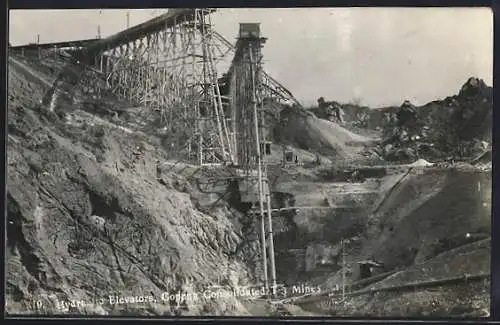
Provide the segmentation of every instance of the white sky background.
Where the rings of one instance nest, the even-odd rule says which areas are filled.
[[[260,22],[263,36],[268,38],[263,50],[265,70],[290,90],[298,100],[307,105],[314,103],[319,96],[345,103],[359,97],[363,104],[371,106],[399,105],[406,99],[421,104],[457,93],[462,84],[471,76],[482,78],[488,85],[492,85],[493,71],[493,16],[490,8],[293,8],[289,9],[221,9],[212,16],[215,29],[233,43],[237,35],[240,22]],[[103,10],[100,16],[98,10],[11,10],[10,15],[10,42],[14,45],[36,42],[37,33],[41,42],[49,42],[96,38],[98,24],[101,24],[101,35],[105,37],[126,28],[126,10]],[[131,26],[150,19],[164,10],[129,10]]]

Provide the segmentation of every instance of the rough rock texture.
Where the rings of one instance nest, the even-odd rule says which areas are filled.
[[[415,116],[414,120],[407,123],[400,123],[398,116],[410,103],[406,101],[399,107],[387,107],[374,109],[352,104],[341,105],[335,102],[330,102],[341,107],[344,114],[342,126],[352,130],[368,129],[377,130],[382,134],[382,141],[379,148],[375,150],[376,155],[386,160],[411,162],[421,158],[433,161],[448,159],[460,159],[473,158],[491,146],[492,130],[493,97],[492,88],[486,85],[483,80],[471,77],[464,84],[456,95],[434,101],[419,107],[414,106]],[[310,110],[322,118],[326,118],[318,107]],[[483,142],[487,142],[484,149]]]
[[[174,294],[205,292],[212,284],[227,289],[240,285],[260,285],[259,219],[247,215],[250,205],[242,203],[236,182],[228,180],[235,172],[229,168],[204,168],[180,162],[177,148],[182,144],[183,130],[158,132],[158,113],[143,107],[131,107],[109,96],[95,96],[88,81],[78,84],[73,101],[66,99],[62,111],[53,113],[41,108],[38,99],[51,85],[52,63],[40,68],[35,61],[9,65],[7,309],[9,313],[66,313],[114,315],[277,315],[308,314],[295,305],[273,307],[261,300],[212,297],[182,303]],[[278,282],[290,286],[306,284],[329,290],[338,287],[344,270],[346,284],[358,284],[357,262],[368,259],[376,260],[384,266],[379,272],[399,271],[392,276],[369,283],[374,288],[471,272],[488,273],[490,243],[485,241],[490,234],[491,156],[481,158],[482,169],[456,164],[452,167],[422,163],[389,166],[384,154],[365,156],[382,129],[361,136],[350,127],[349,112],[347,108],[341,124],[323,120],[294,107],[281,110],[281,124],[276,125],[272,159],[279,160],[278,147],[283,144],[303,148],[294,154],[311,162],[318,158],[326,163],[269,167],[273,208],[304,207],[281,212],[273,218]],[[383,150],[412,149],[406,140],[425,129],[427,140],[440,147],[436,156],[441,160],[449,156],[461,159],[472,153],[454,151],[453,141],[488,141],[487,128],[474,128],[471,121],[487,123],[491,108],[489,88],[472,78],[457,96],[447,99],[451,107],[444,110],[442,101],[415,108],[416,116],[408,126],[398,122],[397,140],[385,143]],[[384,292],[351,297],[340,306],[303,306],[317,314],[328,314],[388,316],[459,315],[477,314],[489,304],[488,282],[473,282],[396,292]],[[372,110],[365,118],[376,120],[361,126],[367,130],[374,125],[385,128],[387,137],[395,132],[390,118],[383,123],[384,110]],[[442,136],[444,123],[453,126],[453,138]],[[398,108],[386,110],[397,117]],[[458,123],[448,123],[453,115]],[[121,298],[129,303],[115,303]]]
[[[416,258],[422,251],[427,250],[428,257],[420,256],[420,261],[433,257],[442,252],[468,242],[467,234],[480,234],[484,236],[489,236],[491,229],[491,173],[474,170],[442,170],[425,167],[421,169],[411,170],[408,174],[404,174],[400,182],[393,187],[375,209],[369,221],[374,232],[367,235],[369,241],[365,244],[367,257],[374,258],[382,262],[388,270],[414,264]]]
[[[162,301],[161,296],[163,292],[176,293],[192,283],[197,283],[195,291],[202,292],[206,286],[215,283],[229,283],[232,274],[238,274],[242,283],[250,281],[245,264],[237,258],[231,257],[242,240],[239,221],[227,216],[235,214],[223,206],[210,213],[203,213],[196,206],[196,191],[190,191],[191,184],[181,172],[171,176],[167,171],[162,182],[156,179],[154,163],[156,159],[164,158],[161,152],[139,135],[132,134],[87,120],[83,126],[75,126],[37,109],[34,104],[29,102],[22,91],[27,84],[36,87],[33,83],[20,82],[14,69],[10,69],[10,97],[19,99],[23,106],[11,104],[9,112],[8,177],[8,222],[7,290],[8,312],[29,313],[35,312],[58,313],[120,314],[126,313],[157,314],[179,313],[179,308],[171,308],[168,301]],[[246,312],[235,299],[229,300],[220,299],[190,306],[183,314],[241,314]],[[68,309],[63,308],[56,302],[79,300],[87,302],[95,301],[96,297],[106,299],[110,296],[152,296],[151,301],[125,305],[105,303],[74,306]],[[91,216],[97,216],[106,220],[103,226],[94,221],[99,219]],[[35,301],[41,301],[42,305],[34,308]],[[88,116],[82,113],[79,118],[83,120]],[[136,154],[137,147],[141,148],[141,155]]]
[[[317,314],[391,316],[434,316],[445,315],[466,316],[479,315],[489,308],[489,282],[491,243],[488,238],[491,232],[491,172],[465,165],[453,168],[423,164],[419,166],[402,166],[390,168],[378,178],[368,177],[364,183],[348,183],[337,180],[341,176],[331,174],[330,183],[323,177],[326,171],[316,171],[321,180],[310,177],[309,181],[287,182],[282,175],[279,190],[290,195],[297,207],[319,206],[322,201],[331,205],[348,204],[349,209],[331,208],[326,204],[321,208],[290,211],[288,231],[275,235],[278,270],[286,270],[278,274],[285,284],[304,283],[310,286],[320,286],[323,291],[338,290],[342,282],[342,273],[345,269],[347,290],[366,290],[401,286],[406,284],[471,276],[481,276],[486,282],[459,280],[442,286],[432,285],[432,289],[416,288],[348,297],[344,303],[339,302],[340,298],[324,299],[314,303],[296,302],[305,310]],[[373,286],[361,285],[358,261],[376,261],[381,267],[374,271],[373,276],[396,272],[393,276],[376,280]],[[474,298],[460,297],[461,292],[468,286]],[[340,241],[346,240],[344,262]],[[442,304],[428,308],[440,299]]]

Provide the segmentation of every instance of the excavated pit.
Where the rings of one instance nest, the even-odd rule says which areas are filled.
[[[228,168],[203,168],[179,162],[169,150],[181,140],[145,135],[150,123],[134,116],[146,115],[141,108],[123,109],[114,122],[109,122],[107,110],[117,103],[77,103],[63,119],[45,112],[33,100],[33,95],[42,94],[47,84],[51,84],[50,69],[43,68],[33,73],[18,64],[9,67],[8,226],[7,291],[8,313],[29,313],[64,314],[69,312],[58,307],[57,300],[93,299],[98,292],[151,296],[157,301],[139,305],[74,307],[70,312],[93,315],[249,315],[254,311],[237,299],[210,299],[188,304],[187,310],[171,302],[158,301],[163,292],[199,291],[215,283],[229,288],[241,285],[260,285],[262,276],[258,217],[248,215],[251,205],[243,202],[238,184]],[[309,159],[303,167],[273,168],[272,209],[296,207],[273,216],[273,224],[278,282],[291,286],[298,284],[317,285],[325,292],[339,286],[342,267],[346,272],[348,285],[360,279],[359,261],[374,260],[382,264],[380,272],[400,270],[399,276],[372,283],[391,285],[464,274],[489,272],[489,244],[473,246],[491,233],[491,172],[469,167],[444,168],[399,166],[358,166],[352,163],[312,167],[316,154],[306,151],[319,147],[334,160],[360,159],[363,147],[372,145],[373,139],[357,136],[336,124],[310,116],[294,117],[285,115],[289,123],[275,132],[304,150],[293,149]],[[391,316],[456,313],[484,308],[489,305],[488,283],[451,286],[400,293],[379,293],[348,298],[343,305],[321,302],[300,307],[324,314]],[[105,232],[92,225],[90,216],[102,217],[106,223]],[[43,296],[45,309],[40,311],[25,302]],[[166,162],[160,180],[155,173],[156,159]],[[341,257],[341,239],[347,239],[345,262]],[[442,298],[444,307],[431,309],[427,306]],[[458,294],[473,290],[472,303]],[[68,116],[83,121],[79,124],[70,121]],[[125,115],[139,122],[125,121]],[[297,133],[295,128],[304,128],[304,133]]]

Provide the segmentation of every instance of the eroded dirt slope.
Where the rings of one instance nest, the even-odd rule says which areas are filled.
[[[312,209],[298,209],[288,216],[289,224],[287,232],[274,234],[278,267],[280,279],[289,284],[301,282],[313,287],[320,286],[322,291],[340,294],[339,287],[345,282],[348,291],[367,290],[384,290],[379,293],[366,293],[348,297],[342,304],[340,297],[332,298],[325,297],[314,302],[303,302],[297,299],[297,304],[308,311],[321,314],[360,316],[462,316],[484,315],[489,307],[489,282],[491,245],[491,172],[465,165],[448,167],[399,165],[387,169],[386,174],[368,178],[363,182],[347,182],[315,178],[309,174],[309,180],[282,176],[277,188],[282,193],[288,193],[296,207],[317,207]],[[358,262],[369,260],[380,264],[380,268],[374,270],[372,285],[361,277]],[[397,288],[408,284],[448,280],[442,285],[431,283],[424,287]],[[341,239],[348,239],[345,249],[346,255],[343,262]],[[464,290],[471,290],[468,297],[461,296]],[[326,171],[317,171],[315,175],[324,175]],[[467,283],[468,276],[475,280]],[[347,277],[342,281],[344,270]]]
[[[276,125],[275,136],[277,141],[302,149],[323,154],[329,157],[334,157],[336,161],[358,161],[364,158],[362,154],[366,148],[373,144],[376,139],[356,134],[335,123],[322,119],[310,114],[299,114],[296,109],[286,108],[282,110],[280,123]]]
[[[7,290],[8,312],[35,312],[34,300],[43,300],[41,312],[106,314],[263,315],[273,311],[260,301],[238,301],[234,299],[209,299],[183,306],[160,299],[163,292],[201,292],[212,284],[227,286],[255,284],[260,265],[257,218],[246,219],[236,184],[214,178],[232,176],[227,168],[208,169],[178,162],[173,152],[180,142],[173,133],[168,136],[153,133],[157,119],[153,112],[107,99],[77,101],[62,117],[41,110],[38,103],[52,77],[33,63],[26,68],[37,70],[31,73],[18,64],[9,65],[8,222]],[[304,149],[294,151],[301,161],[313,164],[320,152],[323,166],[271,167],[274,209],[289,198],[292,205],[317,208],[286,212],[274,219],[275,242],[279,281],[290,284],[307,283],[329,290],[340,284],[340,240],[348,237],[347,256],[348,282],[356,282],[356,262],[366,259],[374,259],[384,264],[385,271],[405,269],[395,276],[375,285],[394,285],[403,281],[414,281],[432,276],[449,276],[450,271],[438,265],[449,263],[456,275],[468,270],[487,272],[489,245],[473,250],[468,245],[487,236],[490,231],[491,173],[480,170],[394,166],[393,173],[367,176],[362,183],[341,175],[350,163],[366,159],[363,154],[377,139],[358,135],[335,123],[306,115],[283,110],[282,117],[288,122],[277,128],[275,141]],[[350,298],[345,304],[309,309],[322,314],[389,316],[463,314],[485,308],[488,304],[487,283],[474,283],[405,292],[387,292]],[[55,301],[87,300],[110,295],[152,297],[148,303],[79,306],[63,311]],[[279,163],[281,146],[274,144],[272,158]],[[471,291],[470,298],[459,298],[467,289]],[[162,161],[160,178],[155,161]],[[433,304],[440,299],[446,302],[437,307]],[[466,262],[470,269],[458,267]]]
[[[195,193],[185,175],[169,173],[166,166],[161,181],[157,180],[155,161],[167,159],[157,147],[140,134],[126,132],[92,120],[82,113],[74,112],[80,118],[81,124],[69,123],[39,109],[35,97],[44,90],[37,83],[26,80],[15,65],[9,65],[9,97],[8,188],[7,313],[28,313],[37,312],[33,301],[42,301],[43,305],[38,312],[59,313],[121,314],[125,313],[154,314],[246,314],[245,309],[235,300],[201,301],[184,309],[161,299],[162,292],[177,293],[181,290],[203,291],[211,283],[250,282],[246,266],[233,255],[242,240],[238,220],[234,220],[234,214],[223,206],[206,213],[200,212]],[[98,297],[107,299],[109,295],[152,297],[149,302],[123,305],[113,304],[78,306],[65,310],[58,307],[57,302],[76,300],[89,302]],[[140,155],[133,154],[140,147]]]
[[[394,186],[381,203],[376,207],[371,219],[371,226],[374,233],[369,235],[376,237],[375,241],[368,242],[366,246],[371,250],[372,257],[382,261],[389,268],[399,265],[410,265],[416,262],[420,262],[439,253],[455,247],[467,241],[466,234],[489,236],[491,229],[491,173],[472,169],[450,169],[446,170],[429,168],[425,168],[420,172],[416,169],[411,170],[400,183]]]

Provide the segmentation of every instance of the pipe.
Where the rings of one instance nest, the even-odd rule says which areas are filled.
[[[274,249],[273,228],[272,223],[271,202],[270,185],[268,180],[267,184],[268,188],[267,196],[266,194],[267,202],[268,227],[269,252],[269,255],[271,266],[272,293],[274,297],[276,294],[276,289],[277,285],[276,281],[276,277],[275,254]]]
[[[267,264],[266,242],[265,225],[264,214],[262,174],[261,155],[260,149],[259,128],[257,108],[256,97],[255,73],[253,56],[252,55],[252,47],[250,43],[248,44],[250,64],[252,87],[252,95],[253,117],[255,137],[257,157],[258,177],[258,186],[259,198],[261,229],[261,244],[262,246],[263,262],[264,282],[266,293],[269,287],[268,283]]]
[[[31,50],[39,48],[44,49],[49,49],[55,47],[61,48],[62,47],[84,47],[97,42],[100,40],[98,39],[85,39],[83,40],[79,40],[59,42],[54,42],[38,44],[32,44],[13,46],[10,48],[15,49],[20,49]]]
[[[345,246],[345,242],[342,238],[341,242],[342,258],[342,300],[346,299],[345,298],[345,294],[346,278],[346,271]]]
[[[406,283],[405,284],[375,289],[364,289],[353,292],[347,293],[346,292],[345,297],[353,297],[377,293],[378,292],[394,292],[418,289],[457,283],[467,283],[481,281],[485,279],[491,279],[491,274],[477,273],[479,274],[462,275],[441,279],[421,281],[420,282]],[[328,296],[324,294],[316,296],[311,296],[300,299],[291,299],[286,301],[294,301],[294,303],[299,305],[313,303],[328,299],[340,298],[343,296],[335,295]]]
[[[150,34],[161,31],[166,28],[174,26],[177,22],[177,19],[182,16],[193,19],[195,14],[195,9],[189,8],[187,9],[171,9],[166,13],[143,23],[133,26],[108,37],[91,44],[86,49],[88,54],[98,54],[99,52],[108,50],[128,43],[134,40],[143,38]]]

